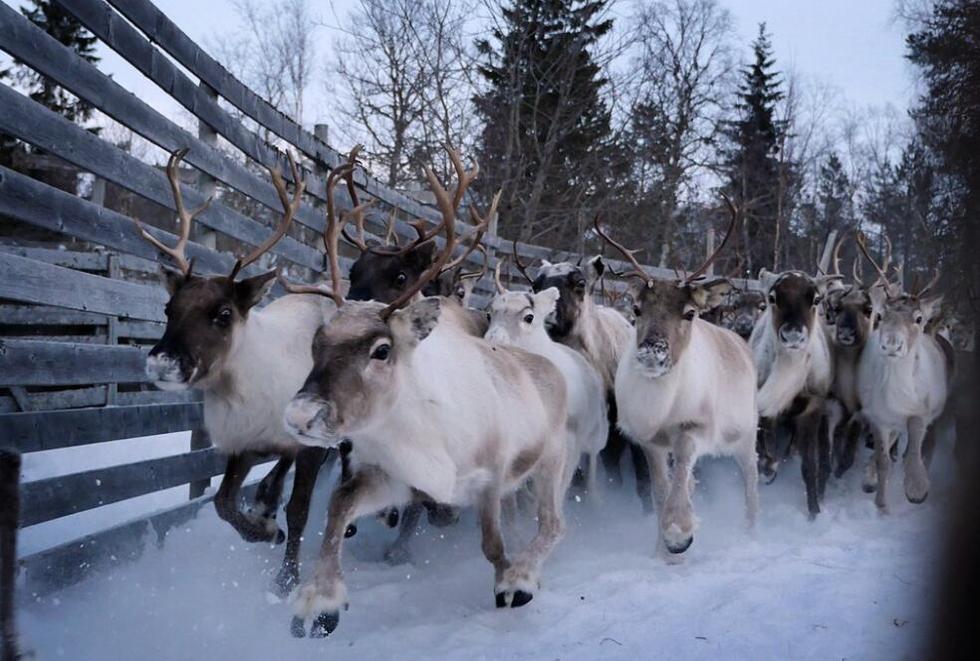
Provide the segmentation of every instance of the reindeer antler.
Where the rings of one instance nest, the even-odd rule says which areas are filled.
[[[922,288],[917,290],[913,295],[914,298],[920,298],[924,294],[933,288],[938,283],[941,278],[941,272],[939,269],[935,269],[934,275],[932,279]]]
[[[456,152],[449,145],[443,145],[453,162],[460,180],[451,196],[430,167],[425,167],[425,174],[436,200],[443,219],[439,227],[444,229],[446,238],[445,245],[428,268],[421,275],[416,282],[405,290],[381,312],[381,317],[386,320],[398,309],[410,300],[440,273],[452,255],[456,244],[455,226],[456,216],[456,206],[454,202],[463,198],[466,190],[479,170],[478,165],[469,173],[462,169],[462,164]]]
[[[209,197],[202,205],[192,212],[188,212],[185,207],[180,186],[179,169],[180,164],[189,151],[189,147],[175,150],[170,156],[166,168],[167,176],[173,196],[179,225],[179,237],[177,242],[172,248],[165,245],[150,234],[138,219],[134,219],[142,237],[161,252],[171,257],[185,276],[190,274],[192,270],[193,260],[188,261],[186,257],[186,249],[194,219],[208,208],[213,200],[213,196]]]
[[[500,294],[504,294],[508,291],[501,281],[501,271],[503,263],[507,260],[506,256],[498,260],[498,261],[494,268],[494,280],[497,291]]]
[[[487,251],[483,245],[477,245],[475,249],[483,255],[482,266],[479,271],[462,273],[458,276],[460,280],[469,279],[480,279],[488,272],[488,263],[489,257]]]
[[[444,272],[452,269],[464,262],[474,250],[478,248],[482,239],[496,214],[502,191],[498,191],[493,197],[490,208],[486,214],[481,217],[474,204],[469,206],[469,212],[472,222],[472,235],[469,239],[468,247],[460,256],[447,263],[443,268]]]
[[[387,226],[385,237],[385,245],[393,245],[396,247],[400,247],[398,237],[395,228],[397,220],[396,208],[392,208]]]
[[[630,250],[612,238],[602,230],[600,222],[600,215],[596,214],[593,224],[598,235],[611,246],[620,252],[634,267],[634,271],[618,273],[616,275],[624,277],[635,277],[647,282],[653,279],[646,271],[636,258],[634,254],[640,250]]]
[[[524,277],[527,282],[533,287],[534,282],[527,271],[527,266],[520,261],[517,248],[517,241],[515,238],[512,242],[512,253],[515,265],[520,274]]]
[[[836,244],[833,251],[832,260],[833,270],[832,275],[841,275],[840,266],[840,251],[842,246],[846,239],[846,233]]]
[[[887,265],[887,260],[884,268],[873,259],[868,249],[866,236],[863,232],[859,231],[855,237],[856,242],[861,252],[867,260],[868,260],[879,275],[880,280],[884,285],[888,286]]]
[[[286,233],[296,212],[300,208],[305,185],[292,152],[286,151],[295,187],[292,200],[290,200],[286,186],[278,167],[268,167],[269,172],[284,212],[276,231],[262,243],[245,256],[238,258],[229,276],[232,281],[242,269],[253,263],[276,244]]]
[[[721,196],[729,210],[731,218],[730,222],[723,239],[719,245],[700,267],[692,273],[684,280],[684,284],[689,284],[704,274],[711,265],[717,259],[735,230],[738,218],[738,210],[728,197],[723,192]]]

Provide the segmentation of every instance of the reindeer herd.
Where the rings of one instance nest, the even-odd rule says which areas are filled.
[[[692,504],[694,466],[701,455],[732,456],[742,473],[748,524],[757,518],[759,474],[770,482],[793,451],[800,453],[808,515],[817,516],[830,474],[844,475],[869,437],[875,450],[865,469],[865,486],[882,512],[887,510],[887,484],[900,439],[905,436],[904,487],[908,500],[921,504],[929,492],[928,466],[952,378],[954,351],[936,325],[942,297],[929,295],[936,282],[908,293],[898,274],[875,262],[860,234],[855,241],[878,275],[872,284],[841,275],[836,247],[833,273],[813,276],[801,271],[762,272],[760,291],[737,292],[727,279],[705,276],[735,228],[738,213],[726,199],[732,219],[723,243],[702,265],[672,281],[654,278],[597,218],[593,230],[634,269],[614,275],[635,281],[626,311],[603,305],[593,298],[596,284],[611,268],[598,256],[582,264],[542,262],[534,272],[512,255],[530,289],[508,291],[495,267],[496,294],[486,311],[468,307],[472,284],[487,271],[482,239],[497,211],[499,193],[485,213],[468,204],[469,223],[457,232],[457,213],[479,168],[467,169],[456,151],[446,148],[458,181],[450,189],[428,168],[424,170],[442,220],[434,226],[413,222],[417,238],[404,244],[364,240],[365,212],[354,185],[357,150],[327,177],[327,220],[323,238],[331,283],[296,285],[274,271],[239,277],[286,234],[304,191],[301,170],[290,156],[293,196],[278,170],[269,171],[284,211],[271,238],[235,263],[229,275],[197,275],[185,254],[193,220],[205,207],[189,212],[181,199],[178,169],[186,150],[173,153],[167,166],[180,226],[178,242],[170,248],[140,226],[141,234],[178,266],[164,271],[169,298],[165,333],[146,359],[147,378],[161,389],[196,389],[203,393],[206,430],[228,464],[215,501],[217,513],[247,541],[286,542],[284,558],[272,589],[293,607],[292,635],[323,637],[335,630],[347,598],[341,560],[344,539],[356,533],[356,519],[373,513],[402,528],[385,556],[392,563],[409,559],[407,546],[423,513],[436,525],[452,525],[462,507],[476,508],[484,555],[493,567],[496,606],[521,607],[539,590],[541,568],[565,532],[563,506],[579,468],[587,496],[598,505],[599,458],[609,482],[621,482],[621,455],[629,452],[643,509],[658,514],[658,551],[680,555],[692,544],[697,523]],[[322,545],[311,576],[300,583],[299,554],[317,475],[329,455],[342,458],[341,477],[331,496]],[[522,513],[531,508],[538,532],[523,549],[507,548],[501,523]],[[238,500],[250,467],[271,455],[280,460],[260,483],[252,508],[243,512]],[[341,236],[361,253],[344,281],[338,257]],[[287,474],[296,465],[283,534],[275,520]],[[354,207],[338,215],[333,191],[345,182]],[[463,274],[461,265],[476,250],[484,253],[484,270]],[[277,278],[288,293],[259,308]]]

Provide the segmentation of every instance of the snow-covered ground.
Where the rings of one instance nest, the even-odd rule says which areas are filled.
[[[40,659],[111,660],[387,659],[632,659],[636,658],[815,659],[919,659],[937,589],[933,578],[953,471],[946,444],[933,464],[934,489],[924,506],[907,504],[896,480],[891,516],[878,516],[870,497],[860,492],[860,469],[830,485],[823,513],[815,523],[806,520],[798,465],[785,466],[775,484],[761,486],[762,512],[755,532],[744,530],[740,481],[733,462],[703,460],[695,504],[702,524],[681,565],[654,558],[655,518],[642,516],[636,498],[628,491],[606,492],[600,506],[571,500],[566,508],[570,532],[545,567],[542,589],[528,606],[510,611],[493,608],[492,569],[482,556],[472,513],[453,529],[423,528],[413,543],[414,563],[392,568],[380,560],[385,543],[395,535],[373,519],[362,521],[359,534],[348,542],[345,558],[350,604],[333,636],[320,640],[290,638],[288,605],[273,600],[265,590],[281,559],[282,547],[245,544],[207,508],[187,526],[171,532],[164,549],[150,548],[142,559],[47,598],[25,604],[20,619],[25,644],[38,652]],[[322,527],[330,476],[322,476],[307,536],[303,573],[308,574]],[[518,532],[525,541],[534,529],[530,520]]]

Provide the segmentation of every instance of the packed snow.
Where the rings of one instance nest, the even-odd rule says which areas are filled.
[[[601,503],[571,496],[567,504],[568,534],[544,568],[542,587],[529,605],[518,609],[495,609],[491,567],[481,555],[477,525],[471,512],[454,528],[422,527],[413,542],[413,563],[395,567],[383,563],[382,552],[395,533],[373,518],[364,519],[344,551],[350,605],[334,634],[325,639],[293,639],[289,634],[290,609],[266,590],[281,561],[283,547],[246,544],[207,507],[193,522],[171,532],[163,549],[151,545],[141,559],[44,598],[25,596],[20,621],[25,645],[45,659],[233,660],[260,659],[552,659],[716,658],[737,659],[920,659],[938,586],[933,577],[941,547],[943,519],[956,473],[946,443],[933,466],[934,489],[925,505],[910,505],[901,494],[901,479],[893,480],[892,513],[882,517],[860,487],[860,467],[829,486],[822,514],[814,523],[807,520],[798,463],[785,466],[775,484],[761,486],[761,514],[755,531],[745,529],[740,475],[731,460],[702,460],[695,504],[701,523],[691,548],[676,565],[653,555],[657,519],[642,516],[638,500],[629,489],[603,491]],[[303,575],[308,577],[318,547],[329,490],[337,477],[333,471],[322,474],[306,534]],[[533,533],[533,522],[526,514],[515,533],[523,544]]]

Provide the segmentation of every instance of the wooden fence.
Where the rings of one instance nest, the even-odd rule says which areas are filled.
[[[165,292],[149,275],[157,270],[157,253],[138,233],[132,217],[0,166],[0,216],[77,241],[100,252],[3,246],[0,252],[0,350],[0,443],[28,453],[201,428],[203,404],[195,393],[158,392],[144,382],[143,362],[150,345],[163,331]],[[252,92],[198,46],[148,0],[58,0],[88,29],[199,120],[197,135],[181,127],[0,2],[0,48],[165,151],[191,147],[185,162],[197,170],[197,186],[183,185],[184,200],[196,207],[218,186],[239,195],[270,216],[279,210],[279,200],[263,168],[279,165],[288,176],[283,147],[297,152],[306,174],[306,194],[290,234],[272,250],[276,262],[315,278],[325,274],[325,258],[317,240],[324,227],[325,175],[345,157]],[[21,558],[29,593],[42,593],[83,578],[92,569],[139,555],[150,529],[162,540],[168,529],[195,513],[208,499],[201,485],[222,470],[222,462],[198,432],[187,453],[23,483],[21,526],[30,526],[179,485],[196,483],[187,504]],[[165,173],[5,86],[0,84],[0,131],[102,180],[172,211],[173,203]],[[212,249],[214,235],[226,236],[242,248],[259,244],[272,230],[267,224],[241,213],[220,196],[198,220],[199,229],[188,249],[202,272],[227,272],[234,260],[232,252]],[[358,172],[356,184],[364,197],[379,200],[367,223],[372,236],[382,236],[389,213],[397,213],[396,233],[407,238],[415,235],[406,218],[438,219],[437,211]],[[538,246],[518,244],[522,259],[569,257]],[[276,138],[274,146],[228,111],[230,106]],[[510,252],[510,243],[489,235],[491,266],[498,251]],[[486,302],[493,280],[485,276],[474,291],[478,301]],[[351,208],[346,191],[337,191],[340,210]],[[150,230],[167,243],[176,240],[170,230]],[[340,257],[346,272],[352,254]],[[507,266],[507,279],[517,273]]]

